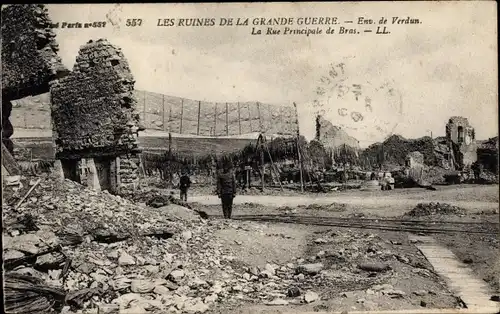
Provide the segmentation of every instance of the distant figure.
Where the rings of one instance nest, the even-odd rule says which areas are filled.
[[[189,187],[190,189],[191,182],[190,178],[187,172],[183,172],[180,178],[180,185],[179,183],[180,189],[180,199],[183,201],[187,202],[187,194]]]
[[[223,171],[218,174],[217,181],[217,192],[218,196],[221,200],[224,218],[229,219],[231,218],[233,201],[236,193],[236,181],[234,175],[231,171],[231,167],[229,163],[225,163],[223,167]]]
[[[375,172],[372,172],[370,176],[370,180],[373,180],[371,181],[376,180],[376,176]]]

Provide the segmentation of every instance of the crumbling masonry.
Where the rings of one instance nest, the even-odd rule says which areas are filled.
[[[25,97],[49,92],[49,82],[56,78],[67,75],[69,71],[65,68],[57,54],[58,50],[58,45],[55,40],[55,34],[51,28],[51,21],[44,5],[36,4],[12,4],[2,8],[1,19],[2,53],[1,57],[2,71],[2,140],[8,150],[13,154],[13,145],[10,139],[14,132],[13,127],[9,119],[12,109],[11,101]]]
[[[136,111],[136,100],[134,96],[134,80],[127,61],[120,49],[115,47],[105,40],[101,39],[96,41],[90,41],[80,49],[72,72],[67,76],[54,82],[51,87],[51,93],[53,132],[56,148],[56,159],[61,161],[64,176],[97,189],[104,189],[117,193],[123,188],[134,188],[138,177],[138,167],[134,160],[140,151],[137,138],[139,129],[139,115]]]
[[[460,168],[472,166],[470,165],[477,161],[477,143],[475,137],[475,130],[469,123],[467,118],[455,116],[450,118],[446,126],[446,136],[448,140],[452,144],[452,148],[455,159]]]

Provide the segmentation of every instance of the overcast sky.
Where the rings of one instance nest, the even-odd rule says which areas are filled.
[[[459,115],[467,117],[476,130],[477,137],[482,139],[498,135],[497,33],[496,2],[487,2],[354,3],[292,4],[95,4],[47,5],[52,22],[90,22],[107,21],[107,28],[56,29],[57,39],[64,64],[72,69],[79,47],[91,39],[106,38],[113,44],[122,48],[136,80],[136,89],[140,89],[198,100],[217,102],[255,101],[280,104],[298,103],[300,131],[310,139],[314,133],[314,117],[312,103],[316,98],[326,110],[326,118],[345,128],[348,133],[358,138],[362,146],[381,140],[392,132],[411,138],[427,135],[444,135],[447,118]],[[303,35],[277,36],[251,36],[251,27],[157,27],[157,20],[161,18],[212,18],[231,17],[235,18],[274,17],[312,17],[338,17],[339,21],[354,20],[361,16],[378,21],[383,16],[388,18],[389,35],[360,34],[356,35],[324,34],[307,37]],[[321,83],[321,77],[329,74],[329,64],[345,63],[344,84],[362,84],[364,97],[370,96],[372,112],[366,112],[364,102],[356,101],[353,95],[341,97],[330,91],[318,98],[316,90],[318,86],[329,87]],[[394,16],[418,18],[422,23],[417,25],[389,25]],[[349,115],[339,115],[340,108],[346,108],[342,113],[363,112],[363,121],[354,122]],[[139,27],[125,27],[127,18],[142,18],[143,24]],[[384,83],[388,84],[385,91],[378,88]],[[109,20],[118,23],[116,27],[111,26]],[[388,88],[392,90],[391,95],[386,94]],[[294,28],[304,28],[295,24]]]

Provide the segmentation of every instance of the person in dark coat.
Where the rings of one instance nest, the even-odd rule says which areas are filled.
[[[231,218],[232,210],[233,200],[236,194],[236,182],[235,177],[231,170],[231,166],[227,163],[223,167],[223,171],[218,174],[217,181],[217,192],[218,196],[221,200],[224,218],[229,219]]]
[[[180,179],[180,185],[179,183],[180,189],[180,199],[183,201],[187,202],[187,194],[189,187],[190,189],[191,182],[190,178],[187,172],[185,171],[184,171],[181,176]]]

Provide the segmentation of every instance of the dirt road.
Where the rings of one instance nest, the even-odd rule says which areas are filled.
[[[374,195],[370,192],[366,193],[358,191],[357,195],[340,195],[324,194],[315,196],[311,195],[289,196],[285,196],[263,195],[259,196],[249,195],[238,195],[234,200],[235,204],[253,203],[265,206],[271,206],[278,207],[316,204],[323,205],[334,203],[341,203],[358,207],[364,207],[376,210],[380,209],[397,208],[397,212],[415,207],[418,203],[427,202],[444,202],[461,207],[471,212],[478,212],[486,210],[498,210],[499,206],[498,201],[462,200],[451,193],[445,197],[432,197],[432,195],[421,195],[421,197],[414,195],[386,194],[388,195]],[[207,205],[215,205],[221,203],[217,196],[209,195],[203,196],[192,196],[189,201]]]

